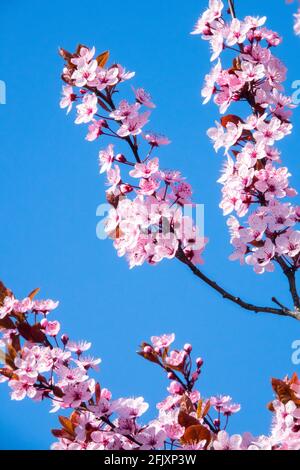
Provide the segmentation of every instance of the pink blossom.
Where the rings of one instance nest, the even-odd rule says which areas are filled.
[[[76,125],[77,124],[86,123],[91,121],[96,113],[97,113],[97,96],[93,93],[91,94],[85,94],[83,97],[82,102],[83,103],[76,106],[77,110],[77,116],[75,120]]]
[[[265,242],[263,247],[259,248],[254,248],[252,254],[246,256],[246,263],[253,266],[256,273],[261,274],[266,271],[270,272],[274,270],[274,264],[271,262],[275,255],[275,247],[271,240],[268,238]]]
[[[185,432],[185,428],[178,424],[174,424],[165,424],[163,428],[166,433],[167,437],[172,440],[178,440],[182,437]]]
[[[134,167],[134,169],[129,172],[130,176],[134,177],[135,178],[149,178],[149,177],[157,172],[159,168],[159,162],[158,158],[153,158],[155,159],[149,160],[145,163],[136,163]]]
[[[162,145],[166,145],[170,144],[170,140],[166,137],[158,134],[150,133],[148,133],[144,135],[144,137],[149,143],[152,147],[158,147]]]
[[[91,86],[95,86],[96,82],[97,71],[98,65],[96,60],[86,61],[86,59],[82,57],[77,64],[77,69],[73,73],[71,78],[75,81],[75,85],[78,87],[83,87],[86,85]]]
[[[129,104],[127,100],[122,100],[119,104],[119,105],[115,110],[110,113],[110,117],[111,117],[117,121],[123,121],[127,119],[132,119],[138,116],[138,110],[140,109],[140,105],[139,103]]]
[[[0,308],[0,319],[2,319],[10,313],[11,313],[13,309],[16,302],[14,297],[12,296],[6,296],[3,301],[3,305]]]
[[[116,64],[116,66],[118,70],[118,78],[119,82],[123,82],[132,78],[135,76],[135,72],[130,72],[126,71],[124,67],[119,64]]]
[[[32,309],[34,305],[33,301],[28,297],[27,297],[20,301],[15,301],[13,306],[14,310],[21,313],[25,313],[31,310],[33,310]]]
[[[96,86],[99,91],[103,91],[106,87],[110,87],[113,86],[117,84],[119,80],[119,71],[118,67],[113,67],[107,70],[103,68],[98,69],[97,74],[97,79]]]
[[[151,195],[159,188],[160,184],[158,181],[150,177],[146,179],[144,178],[143,178],[140,180],[138,193],[140,194],[147,195]]]
[[[164,442],[166,437],[166,433],[162,430],[156,427],[157,426],[151,426],[153,427],[148,427],[145,431],[141,432],[138,437],[140,442],[142,443],[141,450],[145,450],[158,449],[162,448]]]
[[[183,365],[186,359],[187,355],[188,354],[184,351],[178,351],[174,350],[170,352],[168,357],[166,358],[166,362],[169,366],[178,367]]]
[[[131,117],[125,120],[120,128],[118,129],[117,134],[121,137],[125,137],[131,135],[135,136],[136,135],[140,134],[142,131],[143,126],[148,122],[148,119],[150,114],[149,112],[145,112],[135,117]]]
[[[60,102],[60,106],[62,109],[67,108],[67,114],[71,111],[73,103],[76,99],[76,95],[73,90],[73,87],[69,85],[65,85],[64,87],[63,85],[63,97],[62,97]]]
[[[45,319],[44,318],[41,322],[42,329],[44,330],[47,335],[55,337],[59,333],[60,329],[60,323],[57,321],[49,321]]]
[[[286,254],[290,257],[294,257],[298,255],[300,252],[300,231],[294,231],[290,230],[284,234],[280,235],[276,238],[276,246],[280,255],[282,254]]]
[[[242,437],[239,435],[235,435],[229,436],[227,432],[225,431],[220,431],[218,434],[217,438],[214,442],[213,445],[214,449],[218,451],[225,450],[240,450],[242,442]]]
[[[89,389],[89,385],[87,382],[84,382],[80,383],[68,384],[64,389],[64,393],[63,402],[66,406],[74,408],[76,408],[80,406],[82,402],[89,400],[91,396],[91,393]]]
[[[103,134],[102,128],[107,128],[107,123],[105,120],[101,119],[99,120],[94,120],[89,126],[88,128],[89,130],[85,140],[92,141],[96,140],[99,136]]]
[[[148,403],[145,402],[143,397],[139,397],[137,398],[122,398],[115,400],[112,404],[111,410],[118,414],[120,416],[125,418],[129,418],[129,417],[133,418],[139,417],[147,411],[149,407]]]
[[[100,174],[110,170],[113,162],[114,160],[114,147],[111,143],[105,150],[100,150],[99,154]]]
[[[34,300],[33,303],[32,310],[38,312],[40,312],[46,314],[55,309],[58,307],[59,303],[58,301],[54,301],[50,299],[46,299],[48,300]]]
[[[121,179],[120,168],[119,166],[115,164],[114,167],[109,168],[107,171],[107,179],[109,184],[111,185],[110,190],[110,191],[114,191],[118,184],[120,183]]]
[[[13,379],[9,381],[9,385],[12,390],[11,395],[11,399],[19,401],[24,399],[26,396],[30,398],[33,398],[36,394],[36,390],[34,386],[35,381],[35,377],[29,377],[25,375],[23,375],[17,380]]]
[[[86,341],[80,341],[76,342],[72,341],[68,341],[67,345],[67,349],[72,352],[77,353],[75,354],[80,355],[90,349],[91,345],[91,343]]]
[[[140,104],[150,108],[154,108],[156,107],[154,103],[153,103],[151,99],[151,95],[148,93],[142,88],[135,89],[133,88],[137,102],[140,103]]]
[[[167,348],[174,342],[175,338],[175,334],[173,333],[171,334],[164,334],[160,336],[152,336],[151,339],[151,343],[153,344],[154,348],[162,349],[163,348]]]

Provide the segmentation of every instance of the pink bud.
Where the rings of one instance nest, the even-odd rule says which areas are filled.
[[[120,187],[121,193],[124,194],[131,192],[133,189],[131,185],[127,184],[121,184]]]
[[[150,346],[145,346],[143,350],[143,352],[147,354],[151,354],[153,351],[152,347]]]
[[[192,345],[188,343],[186,344],[185,344],[183,349],[189,354],[191,353],[192,349]]]
[[[168,375],[168,379],[173,380],[175,379],[175,377],[173,373],[171,372],[169,372]]]
[[[127,161],[124,155],[119,153],[119,155],[118,153],[115,157],[115,160],[121,163],[125,163]]]
[[[67,342],[68,344],[69,338],[66,334],[65,335],[64,333],[61,337],[61,340],[64,346],[66,346]]]
[[[201,368],[204,362],[202,358],[197,358],[196,360],[196,364],[199,370]]]

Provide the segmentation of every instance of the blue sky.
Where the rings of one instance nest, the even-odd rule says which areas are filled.
[[[158,154],[164,166],[181,170],[193,185],[197,202],[205,204],[205,228],[210,241],[205,254],[205,272],[246,299],[264,304],[275,294],[283,300],[287,299],[285,281],[279,272],[258,277],[250,269],[227,260],[230,250],[226,222],[219,209],[220,187],[216,184],[223,157],[215,154],[206,136],[206,131],[218,116],[218,109],[212,104],[202,108],[199,89],[210,66],[207,44],[189,35],[195,21],[207,3],[203,0],[162,2],[154,0],[150,3],[133,0],[108,2],[100,1],[92,2],[92,7],[77,0],[28,1],[14,0],[2,5],[2,24],[0,34],[0,78],[7,84],[7,104],[0,106],[1,171],[0,175],[2,228],[0,249],[1,263],[1,279],[21,297],[40,286],[43,296],[61,300],[61,306],[57,313],[65,331],[75,339],[87,338],[93,342],[93,354],[102,358],[100,383],[112,390],[114,396],[141,395],[153,406],[165,396],[166,381],[159,370],[135,354],[139,342],[154,334],[176,332],[178,347],[188,341],[194,345],[195,357],[201,355],[205,361],[204,371],[199,383],[203,395],[226,393],[242,404],[242,411],[231,422],[231,432],[250,430],[254,433],[267,432],[270,420],[266,405],[272,396],[270,378],[300,370],[291,363],[291,342],[300,338],[299,324],[291,320],[247,313],[220,298],[176,261],[164,262],[155,267],[146,266],[129,271],[125,260],[118,258],[110,242],[96,239],[96,208],[104,199],[104,178],[98,175],[97,154],[103,143],[88,144],[84,139],[85,128],[77,126],[59,109],[61,60],[57,54],[58,45],[73,50],[78,42],[96,46],[99,51],[110,49],[112,59],[137,72],[133,85],[146,87],[157,105],[149,128],[165,133],[173,143]],[[52,441],[50,429],[57,426],[56,416],[49,414],[49,403],[10,402],[6,385],[1,385],[0,449],[47,449]],[[299,57],[300,41],[292,34],[292,6],[286,6],[284,0],[269,2],[254,1],[248,2],[236,1],[238,14],[268,15],[270,28],[284,35],[284,44],[276,51],[289,67],[287,90],[291,93],[291,82],[300,78]],[[282,145],[284,160],[293,173],[293,185],[299,181],[299,166],[295,163],[299,149],[299,110],[294,113],[294,132]]]

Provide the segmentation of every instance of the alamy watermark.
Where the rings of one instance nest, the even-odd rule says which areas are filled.
[[[184,239],[188,241],[189,247],[195,250],[203,248],[204,233],[204,204],[185,204],[182,206],[170,207],[170,212],[164,208],[166,212],[159,212],[161,208],[158,204],[152,204],[140,206],[140,212],[133,217],[132,214],[125,212],[121,214],[108,203],[103,203],[98,206],[96,212],[96,216],[101,218],[96,227],[96,235],[98,239],[103,240],[110,238],[117,239],[125,228],[125,232],[134,231],[138,228],[139,238],[146,240],[149,236],[158,234],[166,240],[170,239],[175,236],[180,240]]]
[[[294,340],[291,346],[294,351],[292,354],[291,359],[292,363],[295,365],[300,365],[300,339],[296,340]]]
[[[4,105],[5,103],[6,105],[6,83],[2,80],[0,80],[0,104]]]
[[[292,97],[292,102],[295,106],[296,105],[300,104],[300,80],[296,80],[292,83],[291,87],[295,90],[292,94],[291,99]]]

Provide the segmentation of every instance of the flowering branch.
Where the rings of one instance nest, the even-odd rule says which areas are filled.
[[[278,46],[281,41],[278,34],[263,27],[266,18],[247,17],[242,21],[237,19],[233,0],[228,1],[228,12],[231,16],[231,21],[227,21],[222,12],[225,4],[220,0],[210,0],[209,7],[199,19],[193,34],[201,34],[202,38],[209,41],[213,52],[211,60],[219,60],[211,72],[206,77],[202,94],[206,104],[214,95],[214,101],[220,108],[220,113],[224,114],[230,105],[239,102],[247,102],[253,114],[245,119],[231,113],[222,117],[216,128],[209,129],[208,134],[212,140],[216,151],[224,146],[226,159],[222,177],[218,180],[223,186],[221,207],[225,216],[235,211],[239,218],[244,218],[251,208],[254,209],[247,221],[241,221],[232,215],[227,221],[231,232],[231,242],[235,249],[230,258],[253,266],[258,274],[274,270],[276,262],[287,278],[294,308],[293,312],[273,298],[276,304],[281,307],[281,313],[300,319],[300,301],[296,284],[296,275],[300,261],[300,232],[292,228],[300,219],[300,208],[288,202],[282,203],[280,198],[296,196],[296,191],[289,186],[289,175],[287,167],[276,168],[275,163],[280,162],[280,153],[274,146],[275,142],[280,140],[291,132],[292,126],[289,120],[293,106],[290,98],[279,92],[283,90],[282,82],[285,80],[286,68],[271,52],[271,48]],[[235,52],[230,69],[223,69],[219,56],[225,51]]]
[[[114,146],[110,145],[99,153],[100,173],[106,172],[110,187],[106,192],[107,201],[112,205],[106,224],[106,232],[113,240],[119,256],[127,255],[130,267],[141,265],[146,261],[151,264],[155,264],[165,258],[171,259],[175,257],[189,267],[193,273],[225,298],[250,311],[276,314],[299,319],[298,313],[284,306],[279,308],[257,306],[244,301],[237,296],[228,292],[200,271],[195,265],[203,262],[201,256],[207,242],[198,232],[197,228],[190,216],[185,214],[185,207],[195,204],[191,201],[192,187],[183,179],[178,171],[160,170],[158,157],[150,159],[151,154],[160,146],[168,144],[170,140],[157,134],[143,133],[143,129],[150,115],[149,109],[155,107],[149,94],[142,89],[133,89],[135,96],[135,103],[131,104],[124,99],[117,105],[114,101],[114,95],[118,92],[117,85],[132,78],[134,73],[125,71],[121,65],[115,64],[105,69],[109,55],[107,51],[94,59],[95,50],[80,45],[73,54],[63,49],[59,50],[66,63],[62,77],[67,84],[63,90],[64,95],[61,101],[61,107],[67,107],[69,112],[74,102],[82,100],[82,104],[77,104],[77,115],[75,124],[90,123],[86,139],[90,141],[106,135],[127,143],[132,153],[133,160],[122,154],[115,155]],[[123,180],[119,166],[116,162],[131,170],[128,176],[139,181]],[[151,147],[145,152],[140,137]],[[234,16],[234,5],[232,1],[229,8]],[[139,114],[143,105],[149,110]],[[75,93],[74,86],[79,88],[79,94]],[[102,108],[101,116],[98,111],[98,106]],[[129,198],[130,193],[134,194],[134,198]],[[292,280],[292,273],[288,279]]]
[[[275,314],[275,315],[292,317],[292,318],[300,320],[300,315],[297,314],[278,302],[273,296],[272,301],[276,303],[280,306],[280,309],[271,307],[264,307],[251,304],[246,302],[239,297],[237,297],[228,292],[224,289],[218,284],[214,281],[209,278],[192,263],[187,259],[183,251],[179,249],[176,256],[182,262],[187,265],[190,269],[196,276],[207,284],[220,294],[223,298],[229,300],[238,305],[242,308],[246,310],[252,311],[256,313],[266,313]]]
[[[86,341],[73,342],[65,333],[59,338],[60,322],[47,319],[58,306],[58,302],[51,300],[36,300],[38,289],[22,300],[17,300],[9,289],[0,282],[0,344],[5,353],[2,358],[4,366],[0,368],[0,382],[6,382],[11,390],[11,399],[21,401],[27,397],[37,402],[47,399],[52,403],[52,412],[67,412],[70,416],[58,415],[60,427],[51,431],[58,440],[50,447],[55,450],[159,450],[163,449],[202,450],[300,450],[300,382],[296,374],[290,379],[280,380],[272,379],[275,398],[268,407],[273,414],[272,433],[268,436],[253,437],[250,433],[230,436],[227,431],[230,418],[240,410],[240,405],[232,403],[231,397],[222,395],[204,398],[196,388],[202,372],[203,358],[192,359],[192,345],[186,344],[179,350],[170,348],[175,339],[174,334],[151,337],[151,341],[142,343],[138,352],[143,358],[159,366],[169,379],[168,395],[163,401],[157,404],[158,416],[148,423],[141,423],[141,417],[149,408],[143,397],[113,399],[110,391],[90,376],[102,360],[84,355],[92,345]]]

